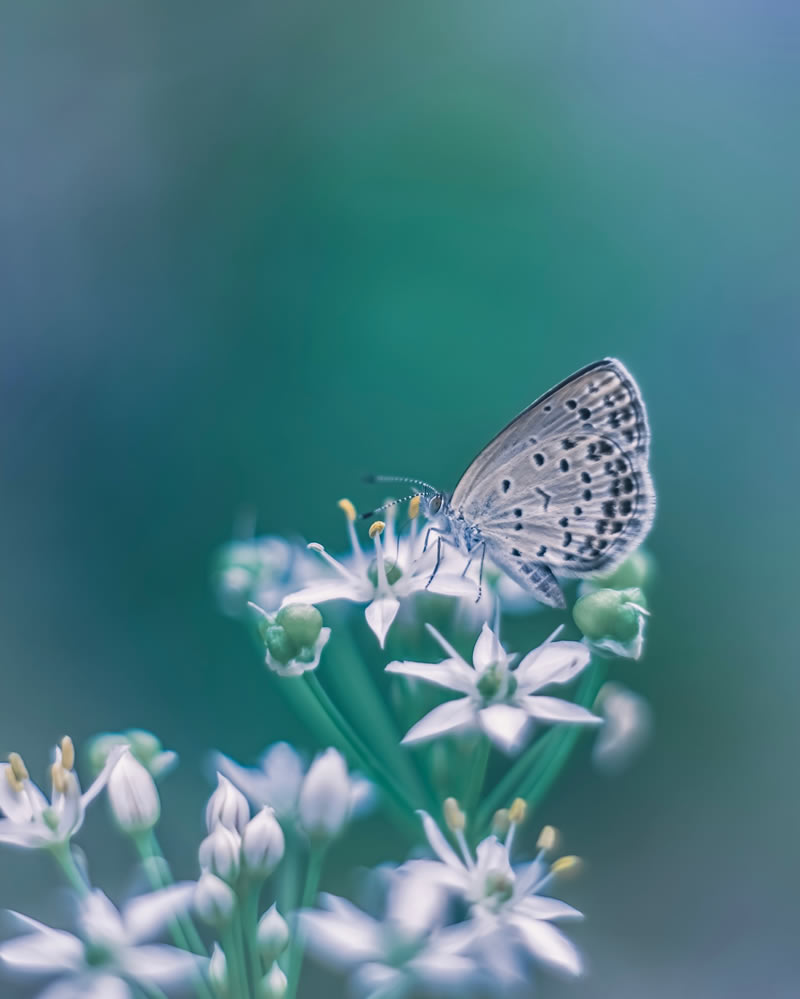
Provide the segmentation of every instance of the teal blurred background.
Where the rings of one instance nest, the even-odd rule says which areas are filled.
[[[78,742],[97,730],[145,725],[181,754],[183,765],[165,787],[164,845],[181,875],[192,876],[196,860],[180,844],[200,837],[204,754],[212,746],[245,760],[280,736],[314,743],[281,709],[242,628],[218,614],[208,580],[211,557],[245,507],[257,510],[259,528],[344,545],[339,496],[367,505],[377,497],[359,478],[367,470],[417,475],[450,489],[477,449],[522,406],[576,368],[606,354],[619,356],[639,378],[651,414],[659,510],[650,545],[661,567],[646,659],[619,674],[653,701],[657,736],[632,771],[614,782],[596,776],[581,753],[540,816],[564,829],[567,849],[587,858],[587,872],[568,892],[589,917],[575,932],[593,972],[583,985],[548,983],[541,994],[554,997],[797,996],[798,672],[795,619],[798,465],[800,8],[789,2],[414,3],[73,3],[5,5],[0,43],[1,462],[0,751],[18,749],[42,776],[51,744],[67,730]],[[55,878],[44,858],[0,853],[0,902],[49,917]],[[126,847],[108,839],[101,807],[83,836],[99,883],[124,892]],[[384,860],[385,842],[368,823],[339,851],[330,883],[344,889],[349,865]]]

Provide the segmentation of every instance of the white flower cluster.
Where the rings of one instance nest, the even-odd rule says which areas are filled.
[[[72,742],[67,736],[54,748],[47,795],[34,784],[20,755],[12,753],[0,769],[0,844],[48,853],[64,874],[75,902],[74,932],[54,928],[12,912],[12,933],[0,942],[0,972],[41,981],[40,999],[160,999],[177,994],[206,999],[298,999],[305,953],[346,976],[357,999],[403,999],[414,994],[507,997],[529,995],[537,967],[574,978],[584,971],[580,953],[558,925],[582,914],[552,893],[577,858],[555,856],[556,831],[543,828],[533,861],[518,861],[522,823],[551,788],[582,731],[596,730],[592,759],[601,772],[617,773],[644,744],[652,720],[645,699],[606,678],[614,656],[641,657],[648,611],[644,588],[652,562],[642,557],[583,587],[572,613],[582,640],[562,639],[563,622],[544,640],[542,608],[494,567],[429,543],[418,496],[408,506],[408,527],[397,531],[395,505],[369,527],[369,544],[361,546],[353,504],[342,500],[351,551],[336,559],[319,544],[300,546],[275,537],[233,542],[219,554],[214,577],[224,611],[245,619],[263,653],[268,679],[325,748],[309,759],[285,741],[268,746],[254,766],[245,766],[220,752],[212,757],[216,786],[205,807],[205,836],[187,852],[199,870],[196,881],[175,883],[155,833],[161,817],[161,782],[178,762],[154,735],[140,729],[98,735],[86,749],[94,780],[82,792]],[[332,844],[343,838],[350,823],[374,808],[408,844],[408,853],[374,871],[365,907],[319,890]],[[89,804],[104,795],[115,826],[137,853],[152,890],[116,905],[91,881],[89,863],[74,843]],[[508,635],[525,636],[527,627],[539,635],[516,654]]]

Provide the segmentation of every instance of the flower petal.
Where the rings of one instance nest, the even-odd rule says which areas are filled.
[[[445,732],[451,732],[459,728],[472,727],[476,724],[476,718],[473,706],[469,698],[464,697],[444,703],[434,708],[412,727],[401,741],[405,744],[431,739]]]
[[[381,648],[384,647],[387,633],[396,616],[399,609],[399,601],[393,597],[381,597],[372,601],[365,609],[365,616],[369,626],[378,639]]]
[[[482,672],[494,663],[503,662],[505,658],[505,652],[500,644],[499,639],[493,630],[489,627],[488,623],[484,623],[480,634],[475,644],[473,652],[473,666],[478,672]]]
[[[583,962],[577,949],[562,932],[549,922],[534,919],[515,913],[508,918],[519,932],[523,945],[536,960],[574,976],[580,975],[583,970]]]
[[[188,981],[204,967],[206,959],[173,946],[154,944],[126,948],[121,957],[121,964],[131,977],[145,984],[151,984],[167,988]]]
[[[112,748],[107,757],[102,769],[96,778],[80,798],[81,806],[80,810],[81,822],[83,817],[83,811],[97,796],[104,788],[112,771],[124,753],[130,752],[128,745],[120,745]]]
[[[600,724],[603,720],[582,706],[554,697],[535,695],[530,695],[523,698],[520,703],[532,718],[547,722],[559,722]]]
[[[304,911],[299,914],[299,925],[307,946],[321,961],[335,966],[346,968],[363,962],[380,961],[382,957],[382,938],[380,924],[352,906],[345,910],[337,906],[335,911],[327,912],[319,910]]]
[[[523,708],[512,705],[498,703],[478,711],[478,719],[480,726],[494,744],[507,754],[511,754],[519,750],[524,741],[530,726],[530,718]]]
[[[553,641],[544,644],[531,651],[520,663],[516,672],[517,679],[527,690],[532,691],[551,683],[562,684],[568,682],[580,673],[588,664],[592,654],[587,646],[580,642],[564,641]]]
[[[369,598],[364,589],[358,585],[358,581],[354,577],[352,581],[345,579],[324,580],[306,587],[285,597],[281,604],[281,608],[292,604],[317,604],[336,599],[343,599],[355,602],[361,602]]]
[[[84,966],[84,948],[82,942],[72,934],[57,930],[17,913],[10,914],[28,930],[23,936],[15,937],[0,944],[0,962],[6,969],[29,974],[76,972]]]
[[[445,865],[460,872],[465,872],[464,864],[447,841],[437,824],[427,812],[419,809],[418,813],[422,821],[426,837],[432,850]]]
[[[516,909],[532,919],[543,920],[567,919],[580,920],[584,918],[582,913],[572,906],[560,900],[546,896],[532,895],[516,903]]]
[[[392,661],[384,668],[387,672],[415,677],[419,678],[427,682],[463,693],[469,693],[474,689],[476,676],[475,672],[462,662],[451,658],[435,664],[429,663],[405,661]]]
[[[47,807],[48,803],[41,791],[29,780],[25,791],[14,791],[11,786],[6,772],[10,770],[10,764],[0,764],[0,810],[12,821],[21,823],[31,821],[34,817],[34,810],[31,804],[30,796],[38,797],[39,806],[38,811],[40,813]]]
[[[132,993],[129,986],[121,979],[115,976],[88,972],[78,977],[72,977],[68,980],[60,980],[50,985],[37,995],[37,999],[132,999]]]
[[[438,571],[434,576],[432,581],[428,584],[430,577],[428,572],[413,577],[410,581],[408,587],[408,592],[425,590],[436,594],[457,597],[475,597],[477,590],[475,582],[469,578],[458,574]]]
[[[53,837],[43,823],[30,822],[20,823],[15,822],[10,819],[0,819],[0,843],[27,848],[41,848],[52,844]]]
[[[128,938],[133,943],[154,938],[160,934],[175,917],[188,911],[191,907],[196,886],[195,882],[181,882],[160,890],[133,898],[122,907],[122,918]]]

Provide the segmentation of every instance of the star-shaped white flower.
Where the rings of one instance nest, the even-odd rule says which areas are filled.
[[[465,937],[461,926],[439,927],[446,898],[444,887],[426,879],[415,877],[412,870],[401,869],[383,872],[388,881],[383,919],[377,919],[342,898],[326,894],[321,897],[323,908],[301,912],[300,924],[309,949],[317,959],[328,965],[346,970],[351,976],[351,988],[355,995],[368,999],[390,996],[399,999],[420,986],[437,995],[463,995],[465,988],[477,979],[478,968],[473,958],[460,953]]]
[[[324,812],[329,824],[334,816],[339,827],[367,810],[374,801],[374,789],[371,782],[355,774],[348,774],[344,759],[335,749],[330,748],[316,757],[307,771],[301,757],[288,743],[280,742],[268,748],[261,756],[258,767],[248,768],[217,752],[212,760],[215,768],[246,796],[256,808],[269,806],[283,825],[313,826],[318,813]]]
[[[539,694],[539,690],[549,685],[569,682],[587,666],[590,660],[590,650],[581,643],[554,640],[560,628],[542,645],[532,651],[514,668],[515,656],[509,655],[501,645],[498,635],[485,623],[473,651],[472,664],[467,663],[434,627],[426,625],[448,656],[444,661],[434,664],[420,662],[396,661],[387,664],[386,671],[418,678],[456,692],[463,696],[437,706],[412,727],[403,739],[403,743],[413,743],[464,730],[482,730],[503,752],[512,753],[520,749],[534,722],[599,724],[601,720],[585,708],[565,700]]]
[[[559,919],[582,919],[582,914],[567,903],[543,894],[557,873],[575,866],[577,858],[565,857],[550,865],[545,857],[554,842],[555,832],[548,826],[540,839],[541,850],[533,862],[512,867],[510,855],[517,823],[512,821],[504,843],[492,834],[479,844],[474,858],[460,829],[455,832],[462,855],[456,853],[428,813],[420,812],[428,841],[438,860],[410,860],[405,866],[415,875],[433,885],[440,884],[462,899],[469,908],[466,952],[478,955],[492,976],[510,983],[524,979],[524,968],[518,960],[520,953],[563,973],[576,976],[584,970],[580,954],[568,938],[551,923]]]
[[[81,828],[88,804],[95,799],[105,786],[113,769],[123,753],[130,752],[127,747],[115,747],[110,751],[99,775],[85,792],[81,793],[80,785],[74,770],[74,751],[70,740],[66,737],[54,752],[54,761],[50,768],[52,789],[50,801],[30,778],[20,758],[12,753],[12,762],[0,765],[0,808],[6,817],[0,819],[0,843],[35,849],[55,848],[67,842]]]
[[[0,966],[12,972],[33,977],[51,976],[58,979],[41,993],[39,999],[134,999],[131,984],[168,990],[183,985],[204,968],[204,959],[172,946],[146,943],[162,932],[176,915],[188,911],[194,891],[194,883],[184,883],[132,899],[119,911],[101,891],[94,891],[80,902],[78,935],[55,929],[15,912],[10,913],[23,934],[0,944]]]
[[[368,624],[383,648],[388,631],[396,617],[402,600],[416,593],[424,591],[460,597],[470,595],[474,598],[476,592],[474,583],[459,573],[446,572],[441,568],[435,572],[436,560],[435,544],[424,551],[417,525],[417,517],[412,518],[409,535],[398,542],[394,535],[392,515],[388,515],[386,523],[377,521],[369,528],[375,551],[374,558],[369,559],[361,548],[355,529],[355,510],[349,501],[344,500],[339,504],[345,512],[352,553],[346,564],[335,559],[318,543],[308,547],[319,553],[337,575],[333,579],[328,573],[324,578],[285,598],[282,607],[292,603],[319,604],[336,598],[367,604],[365,615]]]

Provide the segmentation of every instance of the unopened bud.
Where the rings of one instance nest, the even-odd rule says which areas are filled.
[[[262,980],[260,985],[261,999],[283,999],[287,990],[287,977],[277,963],[274,963],[269,971]]]
[[[284,835],[272,808],[264,807],[255,817],[248,822],[243,831],[241,853],[244,870],[251,878],[264,879],[271,874],[283,858],[285,846]]]
[[[621,590],[606,588],[587,593],[580,597],[573,607],[573,619],[593,649],[631,658],[639,658],[642,650],[644,618],[647,614],[646,599],[642,591],[637,588]]]
[[[209,962],[208,967],[208,977],[216,993],[223,997],[227,997],[228,993],[228,985],[227,964],[225,955],[218,943],[215,942]]]
[[[278,626],[282,627],[290,640],[299,648],[308,648],[314,646],[321,632],[323,621],[321,613],[315,606],[307,604],[291,604],[278,611],[275,621]]]
[[[231,885],[237,880],[240,869],[240,855],[241,839],[237,832],[228,829],[222,825],[216,825],[213,830],[202,842],[199,849],[199,861],[202,868],[209,871]]]
[[[218,928],[226,926],[230,921],[236,907],[236,897],[231,887],[218,877],[209,871],[204,871],[197,882],[194,894],[194,908],[199,918],[209,925]]]
[[[288,945],[290,935],[288,925],[278,911],[274,903],[261,918],[258,924],[257,933],[257,941],[260,954],[265,964],[269,965],[278,959]]]
[[[350,784],[344,759],[337,750],[330,748],[316,757],[303,781],[298,798],[298,810],[301,825],[312,840],[325,841],[335,838],[342,830],[348,818],[350,806]]]
[[[250,809],[246,797],[223,774],[217,773],[217,787],[208,800],[205,816],[208,831],[212,832],[217,825],[222,825],[226,828],[241,834],[250,818]]]
[[[160,816],[160,798],[153,779],[148,770],[135,758],[130,750],[125,750],[114,765],[109,775],[107,789],[109,801],[113,816],[120,829],[126,834],[135,835],[153,829]]]

